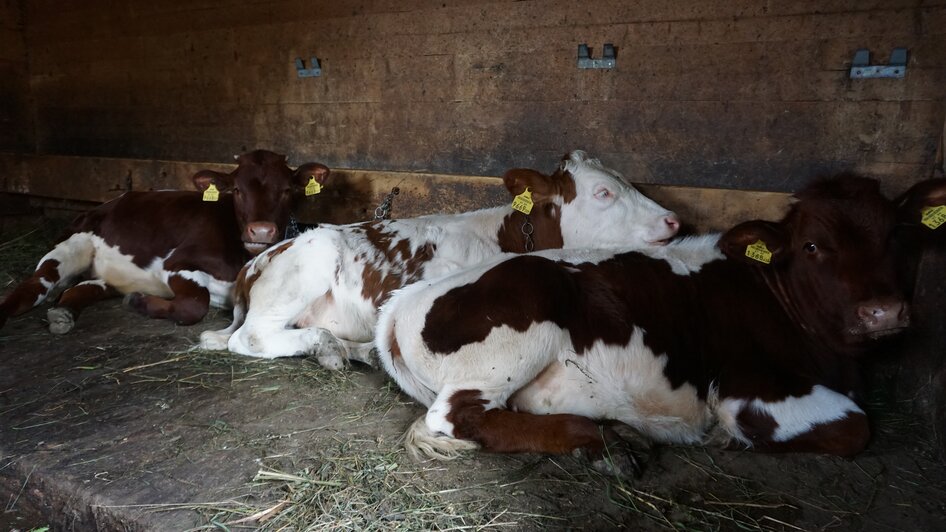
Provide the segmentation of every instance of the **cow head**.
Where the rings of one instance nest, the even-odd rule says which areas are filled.
[[[221,192],[231,192],[231,196],[221,197],[219,201],[232,201],[236,219],[244,246],[249,253],[255,255],[283,238],[293,206],[302,196],[306,186],[312,178],[322,186],[329,176],[329,169],[320,163],[307,163],[300,166],[294,171],[287,165],[287,156],[264,150],[257,150],[236,156],[238,167],[229,174],[202,169],[192,177],[197,190],[204,191],[212,184]]]
[[[835,350],[848,351],[862,347],[865,341],[900,331],[909,324],[909,311],[898,282],[895,265],[896,255],[894,236],[898,218],[918,218],[920,210],[936,201],[936,195],[942,193],[943,187],[921,188],[898,206],[883,196],[876,181],[849,175],[816,181],[794,196],[798,199],[781,222],[750,221],[737,225],[720,238],[720,247],[730,258],[748,262],[760,267],[776,295],[792,317],[806,330]]]
[[[550,177],[533,170],[517,169],[508,171],[503,177],[505,186],[513,196],[518,196],[528,187],[534,204],[533,212],[555,219],[560,228],[561,246],[568,248],[589,247],[607,247],[640,248],[666,244],[679,230],[679,221],[676,215],[642,194],[616,172],[605,167],[596,159],[590,158],[582,151],[574,151],[565,156],[554,173]],[[536,249],[541,249],[538,240]]]

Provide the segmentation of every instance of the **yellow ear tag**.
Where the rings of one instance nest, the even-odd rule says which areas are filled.
[[[208,187],[203,193],[202,201],[212,202],[216,202],[219,198],[219,192],[215,185],[212,182]]]
[[[313,196],[317,194],[322,191],[322,185],[320,185],[318,181],[315,180],[315,176],[309,177],[309,182],[305,186],[305,196]]]
[[[314,176],[311,176],[309,181],[305,187],[305,195],[310,196],[315,195],[320,193],[322,188],[320,183],[317,182]]]
[[[922,216],[921,223],[931,229],[936,229],[940,226],[946,223],[946,205],[939,205],[941,206],[929,207],[924,208],[921,212]]]
[[[525,214],[530,214],[533,207],[533,202],[531,193],[527,187],[523,192],[515,197],[512,203],[512,208]]]
[[[747,246],[745,253],[746,256],[754,260],[767,264],[771,263],[772,254],[768,249],[765,243],[758,239],[756,242]]]

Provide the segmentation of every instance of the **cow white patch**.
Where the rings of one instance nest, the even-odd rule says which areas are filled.
[[[644,254],[654,258],[665,260],[670,266],[673,272],[679,275],[687,275],[698,272],[707,263],[726,258],[717,245],[720,235],[716,234],[684,237],[674,241],[663,247],[647,248],[640,251]]]
[[[569,348],[559,352],[558,360],[546,367],[538,377],[516,393],[509,406],[514,409],[537,414],[570,413],[596,419],[611,419],[623,422],[652,438],[663,442],[694,443],[701,441],[704,430],[712,424],[712,413],[705,402],[700,400],[695,387],[688,383],[675,389],[663,373],[669,357],[665,354],[657,355],[643,343],[644,332],[636,326],[628,344],[623,346],[608,345],[599,340],[581,355]]]

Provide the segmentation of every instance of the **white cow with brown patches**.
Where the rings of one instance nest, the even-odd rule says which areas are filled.
[[[529,189],[534,205],[528,215],[505,206],[452,215],[433,215],[410,219],[370,222],[339,226],[324,225],[274,247],[255,259],[244,268],[236,283],[234,321],[227,329],[202,333],[201,346],[208,349],[228,349],[242,355],[269,358],[316,353],[321,364],[339,370],[348,359],[374,364],[370,352],[378,308],[394,290],[421,279],[432,279],[507,252],[518,253],[556,248],[643,248],[662,245],[676,234],[680,225],[675,215],[641,194],[621,176],[579,150],[564,157],[556,171],[550,176],[526,169],[509,170],[503,177],[505,186],[514,197]]]

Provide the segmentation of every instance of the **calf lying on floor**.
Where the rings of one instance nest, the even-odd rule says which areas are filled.
[[[503,179],[512,196],[532,195],[529,214],[504,206],[455,215],[434,215],[411,219],[377,221],[341,226],[323,225],[260,255],[245,268],[237,282],[234,321],[228,329],[206,332],[200,337],[204,349],[227,349],[245,355],[270,358],[315,353],[325,367],[340,369],[348,358],[374,364],[370,352],[377,310],[393,290],[420,279],[434,278],[461,267],[473,265],[502,252],[518,252],[565,247],[638,247],[660,246],[677,233],[679,223],[674,215],[642,195],[619,175],[577,150],[564,158],[550,177],[529,169],[510,170]]]
[[[82,215],[73,222],[60,242],[40,261],[34,274],[16,287],[0,304],[0,328],[10,316],[18,315],[42,303],[53,291],[68,287],[48,314],[51,332],[62,334],[72,329],[80,310],[96,301],[121,293],[127,294],[131,307],[150,317],[170,319],[180,324],[192,324],[202,319],[210,306],[229,306],[230,285],[247,260],[283,237],[293,205],[302,197],[305,186],[313,181],[323,185],[329,174],[328,168],[318,163],[307,163],[292,171],[287,165],[285,156],[260,149],[237,157],[238,166],[230,175],[205,169],[192,176],[200,192],[184,191],[129,192]],[[69,287],[82,276],[89,279]]]
[[[780,223],[753,221],[740,224],[721,235],[686,238],[654,252],[558,251],[502,259],[401,290],[381,309],[376,336],[381,364],[404,391],[430,408],[409,430],[406,445],[413,455],[448,459],[461,449],[480,448],[488,451],[562,453],[580,450],[598,458],[615,434],[594,420],[619,421],[657,442],[733,444],[771,451],[811,451],[851,456],[864,448],[870,435],[866,415],[856,402],[859,387],[858,360],[875,339],[896,333],[909,324],[909,311],[894,274],[896,209],[873,180],[846,176],[816,182],[795,196],[799,199]],[[943,182],[904,204],[902,215],[914,220],[946,191]]]

